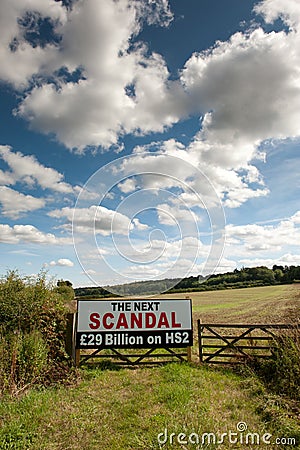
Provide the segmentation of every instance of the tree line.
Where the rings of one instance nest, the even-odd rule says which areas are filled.
[[[273,265],[272,269],[265,266],[251,267],[243,267],[230,272],[214,274],[207,278],[200,275],[187,277],[182,279],[168,279],[157,281],[142,281],[115,286],[113,287],[114,295],[110,290],[109,286],[101,287],[82,287],[74,289],[76,297],[85,298],[104,298],[120,296],[145,294],[146,293],[150,295],[156,292],[165,292],[170,293],[229,289],[260,286],[264,286],[278,284],[288,284],[300,281],[300,266],[293,266]]]

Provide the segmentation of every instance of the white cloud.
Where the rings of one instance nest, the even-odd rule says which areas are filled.
[[[133,221],[125,215],[102,206],[93,205],[88,208],[77,208],[75,209],[66,207],[52,211],[47,214],[51,217],[59,219],[66,219],[67,221],[65,228],[70,229],[71,222],[73,222],[73,231],[77,234],[85,233],[94,234],[100,234],[104,236],[108,236],[115,233],[117,234],[128,235],[130,230],[136,229],[141,230],[145,229],[145,225],[140,223],[140,222],[136,217]]]
[[[0,202],[2,206],[2,210],[1,214],[6,217],[9,217],[13,219],[19,218],[22,214],[39,209],[45,206],[45,200],[40,198],[36,198],[30,195],[25,195],[12,189],[5,186],[0,186]]]
[[[0,224],[0,242],[10,244],[28,243],[35,244],[41,244],[54,245],[63,244],[65,245],[72,244],[72,240],[68,238],[60,238],[51,233],[45,233],[39,230],[32,225],[15,225],[12,227],[6,224]]]
[[[50,62],[57,50],[55,45],[48,44],[43,48],[39,46],[32,46],[26,39],[26,32],[32,30],[33,23],[37,23],[40,17],[48,18],[54,27],[60,23],[64,23],[66,19],[66,11],[61,2],[54,2],[51,0],[5,0],[0,2],[0,58],[1,62],[0,67],[0,79],[11,83],[18,88],[26,87],[34,74],[39,74],[43,73],[46,64]]]
[[[54,260],[49,263],[50,266],[54,266],[69,267],[73,267],[74,265],[74,264],[70,259],[64,258],[62,258],[55,261]]]
[[[187,178],[195,177],[198,173],[197,168],[190,163],[180,164],[180,159],[188,158],[188,153],[183,145],[171,139],[171,144],[167,142],[156,143],[156,147],[160,150],[160,154],[151,153],[143,153],[148,147],[138,148],[139,151],[135,152],[135,157],[123,160],[118,170],[128,176],[134,175],[139,176],[139,183],[143,189],[155,189],[177,187],[182,187]],[[172,144],[172,151],[166,151],[166,148],[170,149]]]
[[[3,185],[11,185],[15,183],[14,177],[13,177],[12,173],[2,171],[1,169],[0,171],[0,184]]]
[[[122,192],[126,194],[132,192],[134,192],[136,189],[136,183],[134,179],[135,178],[128,178],[123,182],[118,184],[118,187],[121,191]]]
[[[229,168],[226,163],[223,168],[222,156],[219,162],[209,163],[203,160],[202,154],[207,145],[202,143],[197,137],[187,147],[173,139],[154,144],[160,150],[160,154],[150,153],[146,154],[147,146],[135,148],[135,157],[124,161],[118,169],[128,176],[137,175],[140,187],[144,189],[154,189],[161,190],[173,188],[180,188],[182,192],[169,200],[177,206],[208,208],[213,205],[219,204],[222,199],[226,207],[238,207],[250,198],[264,196],[269,193],[256,167],[246,162],[243,168],[239,167]],[[219,147],[220,156],[223,152],[223,148]]]
[[[58,2],[39,0],[5,0],[1,2],[2,52],[0,77],[22,87],[30,78],[32,85],[16,112],[28,120],[33,128],[46,133],[54,133],[60,141],[70,148],[81,150],[88,146],[109,146],[117,143],[120,135],[133,132],[144,133],[159,131],[190,115],[203,116],[202,129],[196,140],[201,163],[230,170],[245,167],[258,153],[258,145],[266,139],[293,137],[300,135],[300,114],[298,106],[300,101],[299,72],[300,58],[298,50],[300,42],[298,32],[300,17],[298,1],[263,0],[255,8],[256,13],[262,14],[269,23],[281,16],[291,30],[267,33],[260,28],[244,33],[236,33],[227,42],[217,42],[213,48],[201,53],[194,53],[186,63],[177,80],[171,80],[166,63],[161,55],[150,53],[145,44],[134,41],[144,22],[166,26],[172,18],[167,0],[160,0],[156,2],[123,0],[117,1],[77,0],[68,11]],[[26,31],[17,20],[27,11],[32,11],[51,20],[56,34],[62,38],[56,45],[33,46],[25,39]],[[9,46],[15,37],[19,43],[14,51]],[[79,79],[70,81],[67,75],[77,72]],[[35,16],[32,23],[38,26]],[[33,73],[40,75],[33,80]],[[57,74],[63,68],[63,75]]]
[[[0,156],[10,168],[11,172],[5,172],[3,182],[10,184],[14,184],[17,182],[22,182],[30,186],[37,184],[44,189],[50,189],[57,192],[64,193],[73,193],[73,187],[63,181],[64,176],[52,168],[46,167],[39,163],[33,155],[26,156],[20,152],[13,152],[10,146],[0,146]]]
[[[253,255],[253,259],[258,254],[270,253],[277,254],[283,250],[289,248],[293,250],[300,245],[299,211],[291,217],[280,221],[279,223],[272,225],[262,225],[252,224],[236,226],[230,224],[226,226],[226,254],[234,255],[234,254],[245,259],[246,255]]]
[[[200,222],[200,218],[189,208],[180,208],[177,206],[173,206],[166,204],[160,204],[156,207],[159,223],[170,226],[179,225],[183,222],[192,221],[196,224]]]
[[[257,4],[254,8],[257,13],[263,14],[265,19],[267,23],[271,23],[275,21],[279,16],[293,29],[299,29],[300,19],[300,5],[298,0],[290,0],[283,2],[280,0],[265,0]]]
[[[267,188],[263,189],[257,189],[255,190],[250,188],[246,185],[245,184],[240,186],[240,188],[229,191],[226,197],[227,197],[224,203],[224,206],[226,206],[230,208],[234,208],[238,207],[249,199],[268,195],[269,191]]]
[[[18,113],[29,121],[34,128],[45,133],[55,133],[59,140],[70,148],[82,149],[87,146],[109,146],[117,143],[119,134],[124,132],[163,130],[165,125],[170,125],[180,117],[171,113],[174,103],[180,104],[175,96],[175,84],[166,89],[166,84],[169,74],[163,58],[156,54],[149,54],[146,46],[142,44],[132,45],[132,40],[140,30],[144,21],[162,26],[168,25],[172,17],[166,0],[159,0],[155,2],[121,0],[117,2],[110,0],[103,2],[96,0],[77,0],[68,11],[60,7],[60,21],[54,31],[61,36],[61,43],[43,48],[32,49],[29,43],[23,43],[28,54],[28,67],[16,77],[9,78],[9,71],[13,66],[6,63],[6,78],[21,88],[23,76],[25,81],[37,72],[44,77],[29,91],[18,109]],[[76,70],[82,73],[77,81],[66,81],[65,73],[73,74]],[[10,38],[21,33],[18,27],[14,26]],[[14,53],[10,51],[5,51],[5,57],[9,59]],[[58,70],[64,68],[64,76],[58,77]],[[20,13],[20,9],[15,9],[15,21]],[[50,76],[52,81],[46,79],[46,75]],[[160,106],[164,97],[164,107]],[[3,9],[9,1],[5,0]]]
[[[95,270],[91,269],[87,269],[84,271],[80,273],[82,274],[89,275],[93,276],[91,275],[96,275],[97,273]]]
[[[141,231],[148,230],[149,228],[149,226],[147,224],[140,222],[141,221],[137,218],[133,218],[132,221],[132,223],[134,227],[134,229]]]
[[[201,111],[205,114],[203,128],[200,138],[210,144],[212,151],[206,153],[206,161],[214,161],[214,147],[224,143],[224,152],[228,143],[235,148],[235,152],[230,152],[230,146],[225,154],[227,164],[235,167],[248,161],[254,157],[258,143],[268,138],[284,138],[290,136],[298,136],[300,133],[298,104],[300,99],[299,74],[300,57],[296,50],[299,45],[298,33],[292,32],[265,33],[262,29],[256,29],[248,35],[240,33],[233,35],[229,41],[219,43],[211,51],[195,54],[188,60],[181,74],[181,79],[193,100],[195,110]],[[213,112],[207,113],[208,109]]]
[[[246,267],[250,267],[265,266],[271,268],[276,264],[277,265],[287,266],[296,265],[294,266],[300,265],[300,255],[298,254],[287,253],[274,258],[257,258],[249,259],[245,258],[240,260],[240,265]]]
[[[267,194],[267,189],[251,185],[262,181],[250,162],[261,155],[258,148],[265,139],[293,137],[300,135],[300,80],[299,76],[300,58],[298,50],[300,43],[297,31],[300,22],[299,3],[295,0],[284,2],[277,0],[264,0],[255,7],[256,13],[262,14],[269,23],[280,16],[290,27],[290,31],[266,33],[260,28],[244,33],[236,33],[227,42],[217,42],[213,48],[201,53],[194,53],[186,63],[177,80],[170,80],[166,63],[161,55],[150,53],[144,44],[132,45],[144,21],[165,26],[172,19],[167,0],[152,2],[79,0],[68,11],[59,3],[26,0],[22,6],[15,0],[2,1],[3,17],[3,69],[12,74],[10,80],[20,86],[36,73],[45,77],[32,85],[18,109],[18,113],[29,121],[32,127],[46,133],[54,133],[66,146],[83,151],[86,146],[109,146],[118,142],[119,136],[125,133],[161,131],[189,115],[203,116],[201,130],[187,149],[180,149],[180,144],[170,141],[164,144],[164,151],[170,154],[176,148],[177,155],[191,160],[206,173],[229,207],[237,207],[248,199]],[[32,48],[25,38],[25,30],[17,24],[16,18],[22,16],[27,9],[37,11],[44,17],[51,17],[55,33],[60,34],[62,40],[56,45]],[[56,189],[66,191],[71,188],[60,179],[55,180]],[[15,36],[19,41],[16,52],[9,50],[9,44]],[[15,70],[17,59],[27,62],[25,70]],[[66,75],[78,70],[79,80],[69,81]],[[126,180],[122,190],[133,189]],[[56,75],[63,66],[65,71],[63,76]],[[152,182],[160,186],[160,181],[156,176]],[[245,172],[243,177],[239,172],[242,168]],[[45,179],[55,174],[48,173]],[[174,176],[180,176],[178,169]]]

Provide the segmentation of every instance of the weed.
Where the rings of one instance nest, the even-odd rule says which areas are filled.
[[[12,271],[0,280],[0,321],[1,325],[0,334],[0,396],[9,391],[13,396],[35,383],[49,383],[64,378],[68,372],[67,359],[65,348],[66,315],[67,311],[64,295],[60,294],[57,288],[46,282],[46,274],[42,272],[34,278],[22,278],[16,271]]]
[[[250,366],[254,371],[263,381],[270,391],[290,398],[296,400],[300,400],[300,387],[299,383],[300,375],[300,329],[297,324],[294,328],[282,331],[280,335],[274,336],[272,344],[272,357],[269,359],[254,359],[254,361],[249,363]]]

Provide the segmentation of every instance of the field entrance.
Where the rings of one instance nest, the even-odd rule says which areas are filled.
[[[190,361],[191,355],[190,348],[176,349],[167,348],[134,349],[96,349],[95,351],[85,352],[76,349],[76,365],[80,366],[86,363],[94,364],[98,363],[103,365],[112,363],[113,365],[134,367],[132,366],[166,364],[170,362],[177,361],[185,362]]]
[[[278,335],[296,328],[296,326],[285,324],[232,324],[202,323],[199,319],[197,323],[198,328],[199,358],[201,363],[224,364],[228,364],[245,363],[258,358],[266,359],[271,358],[276,346],[275,346]]]

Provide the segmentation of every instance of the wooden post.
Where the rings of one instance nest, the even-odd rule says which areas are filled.
[[[71,359],[72,363],[76,362],[75,361],[75,335],[74,337],[75,331],[75,313],[71,313],[67,315],[66,338],[65,345],[66,352]]]
[[[187,348],[187,360],[188,362],[192,362],[192,347],[190,346],[188,347]]]
[[[201,319],[198,319],[197,323],[198,327],[198,337],[199,355],[200,363],[203,363],[203,355],[202,338],[202,330]]]
[[[79,367],[80,361],[80,349],[76,349],[75,352],[75,366],[78,367]]]

